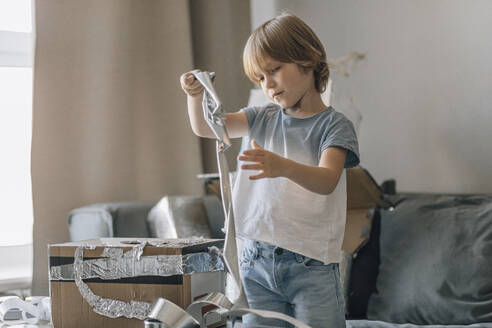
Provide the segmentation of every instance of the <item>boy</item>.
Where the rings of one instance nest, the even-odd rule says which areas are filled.
[[[266,22],[255,30],[247,41],[243,55],[244,69],[249,78],[260,86],[272,103],[262,107],[245,108],[238,112],[226,114],[226,128],[231,138],[248,136],[252,139],[251,148],[243,152],[238,159],[247,163],[241,165],[233,190],[233,202],[236,221],[237,235],[244,240],[240,262],[243,285],[250,307],[286,313],[314,327],[345,327],[343,293],[341,289],[338,264],[340,260],[346,216],[346,193],[345,168],[359,164],[358,143],[352,123],[331,107],[327,108],[321,98],[329,77],[329,71],[323,46],[311,28],[295,15],[285,13]],[[202,137],[215,138],[203,117],[201,103],[203,88],[190,72],[181,76],[182,89],[188,94],[188,110],[193,132]],[[248,315],[243,318],[243,327],[262,327],[283,326],[282,322]],[[253,176],[249,171],[257,171]]]

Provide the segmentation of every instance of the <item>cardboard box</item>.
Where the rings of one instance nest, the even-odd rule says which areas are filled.
[[[359,166],[353,168],[347,169],[346,173],[347,181],[347,215],[344,239],[342,249],[353,254],[357,252],[369,239],[372,222],[372,217],[371,212],[376,206],[387,207],[391,205],[382,199],[382,191],[369,172]]]
[[[143,321],[138,319],[118,318],[111,318],[95,313],[92,308],[84,299],[80,292],[70,271],[73,267],[75,250],[82,245],[89,245],[95,249],[85,249],[83,255],[84,261],[99,260],[105,261],[107,257],[103,252],[105,248],[121,249],[125,252],[131,250],[134,245],[143,240],[153,243],[169,243],[165,245],[153,246],[148,244],[144,248],[141,256],[172,255],[185,255],[199,253],[208,253],[209,247],[215,246],[219,248],[223,248],[223,240],[203,240],[199,241],[173,240],[166,240],[151,238],[104,238],[85,241],[49,245],[50,275],[50,291],[52,310],[52,321],[55,328],[88,327],[113,327],[124,328],[143,327]],[[104,298],[120,300],[125,302],[136,301],[151,303],[159,297],[163,297],[184,308],[203,295],[215,291],[224,293],[225,287],[225,271],[214,271],[197,273],[156,276],[139,276],[116,279],[90,278],[83,280],[94,294]]]

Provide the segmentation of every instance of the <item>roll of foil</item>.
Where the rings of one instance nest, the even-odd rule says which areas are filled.
[[[141,256],[147,242],[142,242],[123,254],[123,249],[106,247],[101,255],[108,257],[103,259],[89,260],[87,267],[83,258],[84,249],[95,249],[95,245],[85,245],[77,247],[75,251],[73,269],[71,276],[75,281],[81,295],[96,313],[112,318],[125,317],[143,320],[148,317],[151,307],[151,303],[134,301],[126,302],[101,297],[94,294],[87,284],[83,282],[84,276],[108,279],[119,279],[125,277],[134,277],[140,275],[149,275],[149,272],[155,272],[166,275],[170,275],[197,272],[209,272],[211,268],[215,271],[224,267],[215,250],[210,253],[199,253],[183,255],[159,256]],[[53,280],[57,274],[61,278],[64,274],[70,274],[67,265],[58,267],[52,272]],[[66,267],[66,271],[60,268]]]

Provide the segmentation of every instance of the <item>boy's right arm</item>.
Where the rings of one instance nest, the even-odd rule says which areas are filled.
[[[198,136],[206,138],[217,138],[208,125],[203,116],[202,102],[203,92],[204,89],[200,82],[194,78],[193,71],[182,74],[180,80],[182,88],[187,95],[187,100],[188,112],[193,132]],[[225,122],[227,131],[230,138],[237,138],[249,135],[248,134],[248,121],[245,113],[241,112],[234,113],[227,113]]]

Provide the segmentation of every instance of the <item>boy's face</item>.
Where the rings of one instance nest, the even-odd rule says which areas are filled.
[[[259,71],[259,84],[267,97],[285,109],[297,107],[306,95],[311,95],[315,90],[313,72],[311,71],[306,72],[298,65],[294,63],[285,63],[270,58],[266,58],[264,67]]]

